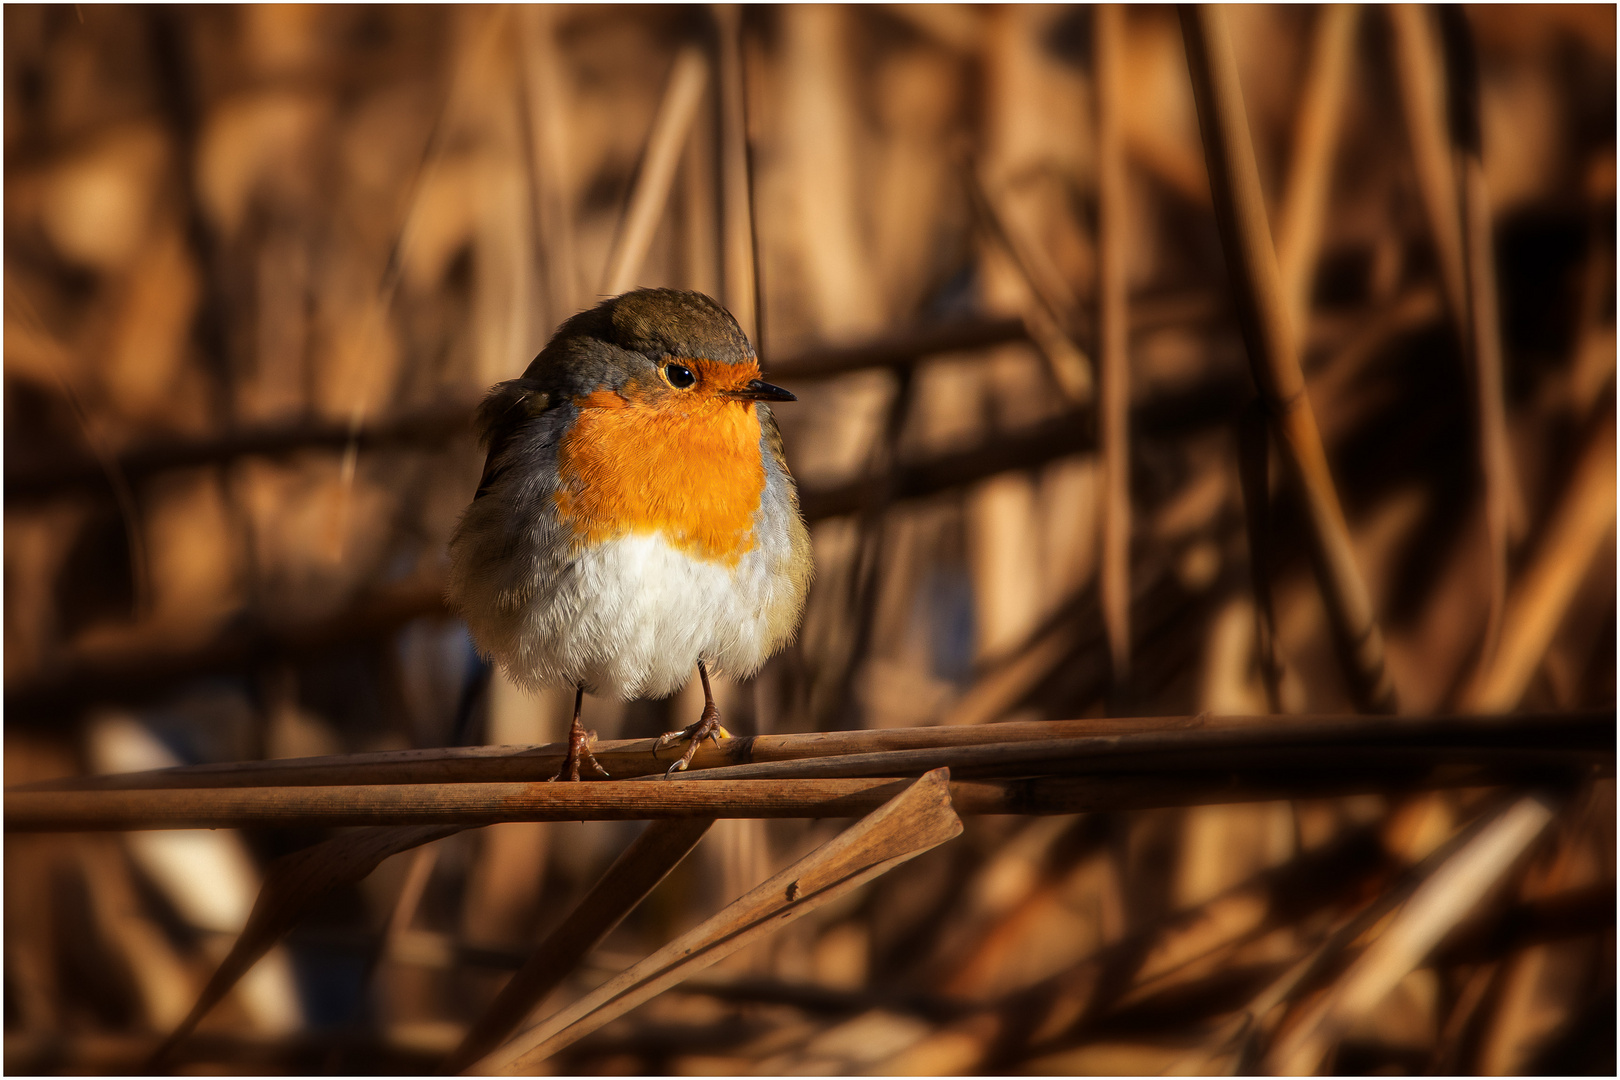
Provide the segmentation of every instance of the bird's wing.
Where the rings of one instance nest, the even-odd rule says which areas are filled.
[[[778,423],[769,407],[762,404],[757,407],[765,440],[766,447],[785,476],[792,477],[786,459],[784,445]],[[794,492],[794,505],[797,506],[796,492]],[[792,492],[792,484],[788,488]]]
[[[476,423],[481,442],[487,447],[486,461],[475,498],[483,497],[505,469],[500,460],[509,442],[523,424],[547,411],[552,406],[552,396],[532,380],[522,378],[496,384],[478,408]]]

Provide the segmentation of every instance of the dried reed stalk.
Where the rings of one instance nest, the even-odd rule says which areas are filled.
[[[156,440],[119,454],[112,463],[133,485],[162,472],[226,463],[245,457],[281,457],[309,450],[346,450],[351,442],[362,451],[399,447],[435,446],[470,434],[476,399],[428,405],[353,429],[349,422],[312,421],[241,428],[216,438]],[[774,378],[794,382],[820,381],[874,368],[907,368],[940,355],[974,351],[1031,339],[1023,318],[973,319],[888,333],[854,345],[829,345],[773,360],[769,368]],[[3,486],[7,506],[28,506],[56,498],[109,490],[105,464],[64,455],[51,463],[8,472]],[[1213,299],[1201,293],[1150,297],[1131,306],[1131,332],[1137,333],[1219,317]]]
[[[310,450],[345,451],[352,445],[361,451],[438,445],[469,435],[477,400],[455,400],[415,409],[355,429],[349,422],[308,421],[241,428],[216,438],[156,440],[122,453],[108,463],[65,456],[50,463],[7,472],[4,497],[8,506],[29,506],[57,498],[111,490],[107,477],[110,463],[133,485],[164,472],[230,462],[245,457],[283,457]],[[823,347],[772,362],[772,377],[794,382],[817,381],[877,367],[904,368],[940,354],[977,350],[1029,338],[1022,319],[975,319],[889,334],[855,345]],[[1145,329],[1186,318],[1185,304],[1172,303],[1154,307],[1134,329]]]
[[[995,1000],[940,1029],[927,1044],[907,1051],[886,1064],[890,1074],[914,1074],[924,1061],[940,1061],[942,1073],[995,1073],[1009,1061],[1021,1060],[1061,1026],[1064,1032],[1056,1041],[1071,1043],[1076,1030],[1107,1031],[1112,1006],[1133,994],[1135,987],[1274,929],[1270,913],[1285,910],[1298,918],[1329,904],[1344,891],[1388,873],[1388,860],[1371,829],[1364,826],[1340,835],[1324,847],[1302,853],[1287,864],[1261,872],[1199,904],[1160,916],[1105,944],[1066,969]],[[1208,1042],[1218,1046],[1247,1029],[1243,1022]]]
[[[406,784],[314,787],[14,793],[7,796],[6,827],[13,830],[70,830],[101,827],[167,828],[234,827],[247,824],[398,825],[460,824],[469,826],[521,820],[635,820],[672,817],[858,816],[893,794],[891,781],[756,781],[649,784],[610,781],[591,783]]]
[[[1539,770],[1546,764],[1604,759],[1608,753],[1603,747],[1504,747],[1497,745],[1409,745],[1403,739],[1371,746],[1353,743],[1326,745],[1261,744],[1224,733],[1210,737],[1184,736],[1113,740],[1039,740],[1002,746],[952,747],[827,756],[805,761],[761,762],[689,772],[685,778],[694,781],[884,777],[913,775],[944,766],[963,778],[1112,773],[1159,774],[1290,768],[1322,776],[1385,766],[1392,775],[1420,765],[1502,764]],[[642,776],[636,781],[658,781],[658,776]]]
[[[353,884],[371,873],[386,858],[461,831],[459,824],[441,824],[375,829],[347,834],[290,854],[271,865],[245,927],[204,988],[190,1012],[152,1054],[144,1071],[152,1072],[164,1065],[173,1051],[256,962],[277,943],[313,904],[340,886]]]
[[[555,323],[573,312],[578,302],[579,272],[572,206],[573,198],[572,156],[560,56],[555,39],[555,9],[540,5],[526,5],[517,9],[519,56],[529,153],[529,173],[540,259],[545,271],[551,321]]]
[[[1389,887],[1394,865],[1374,826],[1357,827],[1283,865],[1263,872],[1195,907],[1174,912],[1098,949],[1072,967],[1004,997],[939,1031],[930,1041],[887,1062],[884,1072],[911,1073],[924,1062],[940,1062],[939,1072],[997,1072],[1010,1063],[1139,1026],[1146,1015],[1179,1031],[1194,1021],[1176,1007],[1214,992],[1236,1012],[1211,1028],[1179,1068],[1191,1072],[1255,1072],[1252,1049],[1257,1037],[1274,1028],[1278,1008],[1310,989],[1354,941],[1371,929],[1490,822],[1490,813],[1461,830]],[[1243,944],[1263,940],[1279,929],[1279,918],[1311,937],[1321,932],[1310,913],[1343,908],[1344,897],[1384,889],[1360,905],[1313,948],[1254,996],[1234,1001],[1229,974]],[[1207,1023],[1208,1013],[1194,1004],[1199,1020]]]
[[[693,818],[652,822],[624,851],[560,924],[549,933],[469,1030],[438,1071],[443,1074],[460,1072],[499,1046],[566,976],[686,857],[713,825],[713,819]]]
[[[85,407],[61,351],[52,349],[50,367],[51,373],[73,415],[86,446],[92,454],[94,469],[86,468],[80,475],[94,485],[98,476],[112,494],[119,511],[129,552],[129,566],[132,588],[132,617],[137,620],[147,618],[152,608],[151,572],[142,518],[125,464],[107,443],[100,425]],[[14,314],[30,333],[48,340],[50,333],[38,308],[21,288],[12,290],[12,304],[8,314]],[[13,478],[8,474],[5,483],[7,506],[12,498]]]
[[[875,368],[903,369],[943,353],[975,351],[1009,343],[1028,340],[1028,332],[1021,318],[998,318],[994,319],[967,319],[891,333],[858,344],[816,349],[810,352],[773,359],[770,365],[771,375],[784,381],[800,382],[821,381]]]
[[[5,829],[11,832],[59,832],[157,829],[453,825],[466,828],[511,821],[650,820],[665,818],[846,818],[869,812],[910,781],[901,778],[800,780],[724,780],[659,783],[612,781],[570,784],[520,783],[407,784],[272,788],[228,788],[10,792],[5,797]],[[1505,755],[1501,767],[1437,770],[1392,769],[1384,760],[1361,761],[1359,772],[1331,759],[1320,772],[1289,761],[1260,772],[1175,773],[1036,777],[1010,781],[959,781],[951,787],[960,814],[1063,814],[1313,797],[1401,789],[1490,786],[1497,783],[1554,781],[1580,774],[1556,761],[1549,769],[1522,753]]]
[[[1555,811],[1548,798],[1528,795],[1514,803],[1425,880],[1390,923],[1323,999],[1314,1005],[1309,1016],[1288,1031],[1273,1048],[1269,1061],[1272,1071],[1295,1074],[1313,1073],[1321,1068],[1333,1044],[1354,1021],[1369,1012],[1441,942],[1509,872],[1553,820]]]
[[[611,297],[633,287],[663,212],[687,135],[700,104],[708,75],[708,64],[698,47],[688,45],[676,57],[661,103],[653,121],[631,196],[604,270],[601,292]]]
[[[1584,576],[1605,537],[1611,535],[1616,517],[1616,433],[1614,413],[1610,411],[1595,428],[1575,465],[1569,484],[1552,512],[1541,541],[1506,601],[1502,635],[1495,652],[1483,656],[1460,700],[1464,712],[1500,712],[1514,708],[1526,690]]]
[[[1021,318],[1027,337],[1037,345],[1057,386],[1072,404],[1087,403],[1092,396],[1093,379],[1089,363],[1068,328],[1078,323],[1079,303],[1068,286],[1055,272],[1041,272],[1048,261],[1039,257],[1034,240],[1013,227],[1011,216],[1005,213],[974,162],[964,161],[961,171],[971,206],[985,233],[1003,252],[1023,284]]]
[[[420,163],[412,180],[404,213],[374,293],[366,299],[358,318],[367,352],[376,351],[386,339],[389,314],[419,231],[419,216],[423,193],[430,179],[444,163],[449,128],[463,96],[470,65],[489,63],[509,20],[507,9],[489,9],[458,55],[443,105],[430,132]],[[321,543],[327,560],[335,564],[343,562],[361,446],[359,442],[375,400],[383,396],[386,365],[369,364],[354,383],[353,397],[348,407],[347,435],[339,461],[337,493]]]
[[[1124,15],[1118,4],[1103,4],[1095,8],[1094,35],[1097,107],[1098,209],[1098,348],[1100,360],[1099,442],[1103,479],[1100,489],[1101,553],[1099,571],[1100,596],[1115,696],[1122,697],[1128,684],[1131,658],[1131,603],[1130,546],[1131,535],[1128,319],[1128,216],[1122,126]]]
[[[1307,77],[1296,120],[1276,235],[1278,266],[1283,285],[1285,309],[1297,343],[1303,343],[1308,325],[1310,294],[1332,178],[1332,168],[1349,80],[1359,9],[1353,4],[1324,5],[1318,13],[1306,69]]]
[[[989,664],[972,685],[949,709],[940,722],[946,726],[986,724],[1004,714],[1070,656],[1083,640],[1081,631],[1073,618],[1056,618],[1040,629],[1017,648]]]
[[[1595,882],[1588,885],[1565,889],[1537,899],[1515,903],[1470,919],[1467,925],[1448,937],[1435,956],[1436,963],[1442,966],[1485,963],[1532,944],[1599,933],[1614,925],[1616,891],[1613,882]]]
[[[1497,646],[1507,596],[1509,544],[1524,528],[1524,510],[1514,469],[1506,419],[1502,346],[1494,257],[1493,221],[1484,174],[1478,63],[1466,19],[1460,9],[1440,9],[1447,64],[1450,128],[1459,171],[1457,199],[1462,226],[1467,313],[1467,347],[1472,360],[1480,445],[1479,450],[1485,491],[1484,506],[1489,555],[1489,605],[1481,654],[1488,659]]]
[[[1091,411],[1069,411],[1018,432],[989,436],[977,445],[915,461],[899,463],[879,473],[834,486],[801,488],[800,505],[805,517],[812,523],[826,518],[879,511],[897,502],[961,489],[1003,473],[1023,471],[1095,448]]]
[[[907,783],[879,807],[837,837],[763,883],[705,922],[534,1028],[523,1033],[476,1064],[475,1072],[510,1072],[530,1070],[552,1054],[694,973],[777,931],[781,927],[844,896],[896,866],[959,835],[963,827],[952,807],[947,773],[939,771]]]
[[[1374,928],[1491,825],[1512,800],[1499,799],[1381,891],[1343,918],[1303,956],[1246,1003],[1244,1010],[1230,1020],[1218,1041],[1228,1043],[1235,1059],[1233,1072],[1258,1072],[1260,1061],[1270,1053],[1270,1039],[1288,1023],[1287,1006],[1313,991],[1342,962],[1345,952]]]
[[[1218,221],[1254,377],[1267,408],[1274,434],[1305,504],[1313,558],[1346,677],[1359,708],[1389,713],[1395,709],[1395,690],[1385,665],[1383,638],[1355,554],[1304,381],[1282,291],[1224,12],[1217,6],[1183,7],[1181,18]]]
[[[360,597],[334,617],[304,622],[239,621],[202,646],[178,651],[170,641],[144,642],[126,651],[84,660],[7,684],[5,706],[12,724],[22,723],[22,716],[39,717],[58,708],[106,699],[143,699],[196,674],[237,669],[263,663],[266,656],[308,656],[327,650],[337,643],[390,631],[416,618],[447,616],[441,583],[386,588]]]
[[[722,264],[722,301],[751,340],[757,342],[757,314],[759,299],[756,294],[755,245],[741,33],[741,13],[737,4],[714,4],[712,10],[718,37],[720,129],[719,143]]]
[[[12,832],[292,826],[431,825],[479,826],[503,821],[638,820],[661,818],[814,818],[855,816],[892,796],[901,779],[718,779],[660,782],[381,784],[313,786],[10,791],[5,795],[5,829]],[[1320,797],[1337,794],[1527,783],[1564,783],[1613,773],[1611,745],[1529,749],[1520,747],[1268,748],[1185,746],[1158,754],[1136,748],[1136,757],[1031,761],[1016,752],[904,752],[887,761],[836,761],[827,771],[909,773],[941,761],[963,761],[967,772],[997,772],[1022,777],[1015,780],[966,780],[953,784],[953,796],[963,814],[1046,814]],[[818,772],[814,764],[797,769],[759,767],[758,772]]]
[[[421,903],[441,849],[438,845],[430,844],[416,848],[386,925],[378,951],[379,957],[388,953],[409,930]]]
[[[440,443],[471,432],[471,420],[477,401],[452,401],[403,412],[391,418],[353,429],[348,421],[334,422],[322,420],[239,428],[216,438],[156,440],[117,455],[116,467],[131,485],[160,473],[229,462],[248,456],[280,457],[308,450],[345,450],[352,442],[361,450]],[[34,465],[26,471],[8,471],[4,482],[7,506],[26,506],[50,499],[107,489],[107,475],[101,463],[64,456],[45,466]]]
[[[1441,74],[1439,46],[1434,39],[1424,7],[1413,4],[1393,4],[1387,9],[1394,37],[1396,75],[1422,203],[1440,271],[1443,294],[1459,340],[1465,347],[1468,339],[1467,286],[1461,222],[1456,203],[1458,186],[1445,128],[1445,90]]]
[[[1239,420],[1239,477],[1244,504],[1251,591],[1254,597],[1256,638],[1255,649],[1270,712],[1282,712],[1282,688],[1284,671],[1277,644],[1277,622],[1271,579],[1271,491],[1270,446],[1264,414],[1256,405]]]
[[[728,767],[802,763],[854,756],[902,755],[919,751],[978,749],[983,758],[954,758],[958,767],[990,766],[1015,760],[1020,747],[1041,744],[1034,760],[1087,760],[1091,768],[1104,768],[1108,759],[1141,756],[1141,769],[1167,768],[1175,755],[1238,751],[1253,753],[1321,749],[1341,753],[1353,748],[1387,752],[1403,749],[1582,752],[1610,746],[1614,711],[1388,719],[1355,715],[1138,717],[1002,723],[961,727],[919,727],[772,735],[729,739],[700,748],[686,777],[702,776]],[[7,796],[26,792],[318,787],[332,785],[413,785],[527,782],[555,775],[565,749],[561,743],[534,747],[474,747],[382,752],[326,757],[208,765],[49,781],[8,789]],[[656,739],[602,741],[594,744],[595,754],[617,781],[662,776],[670,760],[655,753]],[[920,769],[907,758],[891,758],[893,769]]]
[[[389,630],[412,618],[447,615],[438,582],[407,589],[390,588],[359,599],[336,617],[289,624],[235,623],[205,645],[178,652],[166,642],[144,643],[116,653],[80,660],[48,673],[13,679],[6,690],[6,706],[15,715],[37,715],[95,698],[137,699],[193,674],[239,668],[269,653],[305,655],[338,640]],[[956,491],[1003,472],[1029,469],[1094,448],[1089,411],[1063,415],[1014,435],[996,437],[976,446],[901,465],[880,474],[825,488],[801,487],[801,510],[810,521],[857,513],[898,501]],[[1134,424],[1144,432],[1169,433],[1218,422],[1244,391],[1225,378],[1188,387],[1184,393],[1140,405]]]

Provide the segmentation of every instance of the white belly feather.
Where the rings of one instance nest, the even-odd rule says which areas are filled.
[[[521,685],[582,685],[591,693],[628,699],[669,696],[691,680],[700,659],[715,672],[746,679],[794,636],[809,580],[808,538],[793,499],[790,478],[761,443],[767,470],[766,490],[753,520],[752,545],[734,565],[692,557],[673,546],[659,532],[632,532],[592,545],[576,544],[569,528],[559,520],[555,505],[554,440],[536,435],[524,450],[532,456],[470,505],[452,539],[448,598],[465,619],[477,645]]]
[[[719,671],[746,677],[758,670],[776,644],[768,630],[770,608],[781,602],[756,551],[748,553],[733,570],[723,564],[695,559],[673,548],[658,533],[620,537],[576,554],[565,571],[525,610],[522,631],[533,676],[540,682],[581,682],[591,691],[625,698],[660,697],[675,692],[690,679],[700,658]]]

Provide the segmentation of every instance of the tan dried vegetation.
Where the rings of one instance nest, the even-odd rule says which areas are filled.
[[[1429,8],[686,7],[5,7],[5,1066],[7,1071],[753,1073],[1613,1072],[1615,1000],[1615,35],[1613,6]],[[441,600],[446,539],[479,474],[467,418],[485,386],[519,372],[561,318],[634,284],[692,287],[720,297],[758,342],[767,375],[801,396],[778,412],[813,530],[818,576],[799,643],[750,684],[717,687],[734,738],[664,782],[649,737],[695,718],[698,699],[588,706],[614,781],[548,786],[570,701],[529,695],[482,668]]]

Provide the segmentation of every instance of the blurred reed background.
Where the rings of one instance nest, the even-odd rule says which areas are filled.
[[[801,397],[777,411],[813,530],[818,576],[799,643],[755,680],[719,690],[731,730],[749,734],[1106,716],[1349,712],[1392,702],[1348,663],[1309,557],[1314,518],[1268,444],[1228,279],[1178,13],[1160,7],[150,7],[10,5],[5,30],[5,774],[7,783],[180,764],[448,745],[462,704],[473,743],[543,743],[559,737],[569,702],[489,680],[441,598],[447,538],[483,463],[468,418],[485,387],[518,374],[567,315],[631,284],[690,287],[722,298],[755,337],[767,375]],[[1401,712],[1614,709],[1615,15],[1613,6],[1467,8],[1232,7],[1228,22],[1291,330]],[[965,834],[571,1047],[551,1063],[559,1072],[1159,1072],[1164,1071],[1613,1072],[1615,786],[1583,785],[1437,950],[1398,963],[1345,921],[1480,817],[1481,792],[1362,796],[1039,818],[971,817]],[[625,847],[633,824],[496,824],[399,856],[322,904],[205,1022],[181,1061],[187,1071],[423,1071],[436,1067],[533,943]],[[288,830],[7,836],[5,852],[5,1067],[11,1071],[131,1071],[183,1015],[245,921],[267,861],[326,835]],[[661,944],[837,831],[829,822],[725,821],[572,980],[573,993]],[[668,702],[586,703],[603,738],[645,737],[697,718],[693,689]],[[1228,1052],[1245,1016],[1282,1002],[1291,1018],[1261,1063]],[[1326,954],[1344,978],[1267,999],[1285,973]]]

